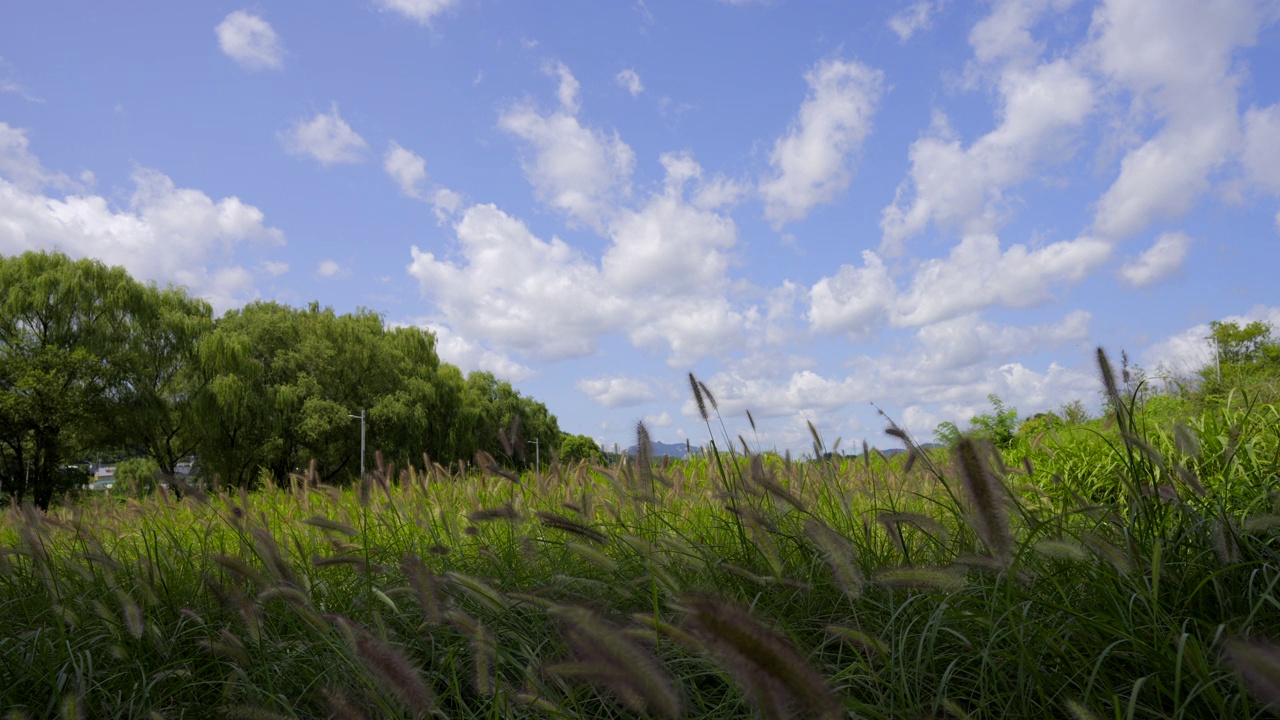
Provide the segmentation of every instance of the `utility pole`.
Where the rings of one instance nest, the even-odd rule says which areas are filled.
[[[540,444],[538,439],[535,438],[530,441],[535,445],[535,463],[537,470],[539,474],[541,473],[540,456]]]
[[[1220,348],[1216,336],[1211,335],[1204,338],[1204,339],[1212,341],[1214,346],[1215,354],[1215,370],[1218,383],[1221,383],[1220,351]]]
[[[347,417],[360,420],[361,424],[360,464],[360,478],[363,482],[365,475],[365,458],[366,436],[366,412],[363,408],[359,415],[349,414]]]

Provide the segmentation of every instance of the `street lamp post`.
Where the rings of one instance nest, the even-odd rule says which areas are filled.
[[[1204,339],[1212,341],[1214,346],[1215,354],[1215,363],[1216,377],[1218,382],[1221,383],[1220,349],[1218,341],[1216,336],[1212,335],[1204,337]]]
[[[540,444],[538,439],[536,437],[530,441],[535,445],[535,463],[538,473],[542,472],[541,471],[540,460]]]
[[[361,423],[360,467],[360,478],[363,482],[365,474],[365,458],[366,436],[366,413],[363,408],[359,415],[348,414],[348,418],[359,419]]]

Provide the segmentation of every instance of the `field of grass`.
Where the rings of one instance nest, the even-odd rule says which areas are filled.
[[[755,452],[748,441],[726,438],[698,459],[668,463],[562,467],[518,477],[438,467],[383,468],[362,487],[338,491],[295,476],[255,492],[90,498],[47,514],[12,506],[0,520],[0,701],[12,717],[407,717],[492,718],[518,717],[1243,718],[1268,716],[1280,688],[1280,506],[1280,408],[1232,399],[1169,428],[1124,407],[1111,420],[1034,439],[1000,457],[980,443],[962,441],[954,451],[800,461]]]

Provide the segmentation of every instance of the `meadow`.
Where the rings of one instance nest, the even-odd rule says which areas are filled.
[[[909,449],[892,457],[864,447],[855,458],[838,453],[814,428],[814,454],[802,460],[760,451],[749,433],[730,438],[710,396],[697,398],[715,442],[689,460],[562,465],[516,476],[482,452],[472,465],[443,467],[427,458],[403,469],[384,462],[355,488],[326,487],[310,472],[277,479],[256,490],[163,490],[142,497],[92,496],[42,512],[12,505],[0,520],[0,701],[11,717],[260,718],[328,717],[571,718],[1154,718],[1264,718],[1280,707],[1280,550],[1280,407],[1234,393],[1174,421],[1122,393],[1102,358],[1110,411],[1105,419],[1030,436],[1002,452],[967,437],[948,450],[925,450],[892,422],[887,430]]]

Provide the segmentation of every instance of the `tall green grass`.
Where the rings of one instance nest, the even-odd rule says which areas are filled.
[[[1010,456],[966,440],[951,454],[925,452],[895,426],[909,453],[796,461],[759,451],[717,426],[721,438],[691,460],[603,467],[580,465],[515,478],[482,456],[474,470],[381,467],[363,487],[339,491],[297,475],[250,494],[89,498],[47,514],[11,506],[0,523],[0,701],[14,717],[562,717],[1179,718],[1264,716],[1280,697],[1280,541],[1277,472],[1280,468],[1280,409],[1243,400],[1224,404],[1174,427],[1155,427],[1132,402],[1117,396],[1112,421],[1037,439]],[[698,405],[711,429],[715,398],[691,377]]]

